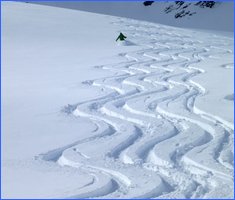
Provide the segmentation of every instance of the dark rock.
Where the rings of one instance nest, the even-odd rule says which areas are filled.
[[[144,4],[144,6],[148,6],[153,5],[151,4],[155,2],[153,1],[146,1],[142,4]]]

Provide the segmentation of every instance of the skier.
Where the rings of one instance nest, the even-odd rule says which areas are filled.
[[[128,38],[126,36],[121,33],[120,33],[117,39],[116,40],[116,41],[121,40],[119,41],[124,41],[126,39],[124,38]]]

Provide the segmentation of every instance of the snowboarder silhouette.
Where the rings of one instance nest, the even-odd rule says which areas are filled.
[[[126,39],[124,38],[128,38],[126,36],[121,33],[120,33],[117,39],[116,40],[116,41],[121,40],[119,41],[124,41]]]

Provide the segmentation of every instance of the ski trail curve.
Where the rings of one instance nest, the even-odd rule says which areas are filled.
[[[67,198],[204,198],[208,197],[215,198],[214,194],[219,191],[223,192],[220,185],[232,191],[233,175],[233,124],[218,116],[213,115],[202,110],[195,105],[195,100],[201,96],[206,95],[207,89],[190,79],[206,71],[200,68],[200,64],[209,58],[232,54],[230,47],[225,45],[229,43],[225,38],[212,37],[208,34],[202,33],[193,36],[191,31],[162,25],[121,18],[117,18],[112,24],[121,28],[130,35],[129,39],[139,46],[139,50],[124,52],[117,56],[127,61],[99,66],[100,70],[108,70],[116,74],[99,79],[84,81],[88,88],[94,86],[107,91],[103,97],[65,107],[63,111],[78,118],[83,117],[89,119],[96,125],[97,129],[85,138],[79,139],[73,143],[40,155],[36,157],[45,161],[57,162],[61,166],[69,166],[83,171],[94,178],[92,183],[78,189],[74,195]]]

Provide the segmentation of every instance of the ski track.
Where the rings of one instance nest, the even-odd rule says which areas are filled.
[[[142,47],[141,50],[122,53],[117,56],[125,58],[126,62],[115,63],[95,67],[104,70],[109,70],[115,72],[114,76],[93,80],[84,81],[88,88],[94,86],[106,91],[106,95],[100,98],[64,107],[63,111],[76,117],[84,117],[90,120],[96,125],[97,129],[84,138],[36,157],[38,159],[55,162],[62,166],[67,166],[80,169],[93,177],[92,182],[77,190],[75,195],[65,198],[203,198],[208,197],[215,191],[220,191],[222,182],[223,187],[233,190],[233,134],[234,126],[225,120],[206,112],[195,106],[196,98],[206,94],[207,90],[201,85],[191,80],[191,78],[205,72],[196,65],[204,60],[232,53],[232,46],[228,47],[230,41],[223,37],[207,35],[207,42],[200,40],[200,34],[192,36],[191,31],[161,25],[120,18],[111,24],[124,28],[123,32],[128,34],[130,40]],[[227,68],[233,63],[225,63],[221,67]]]

